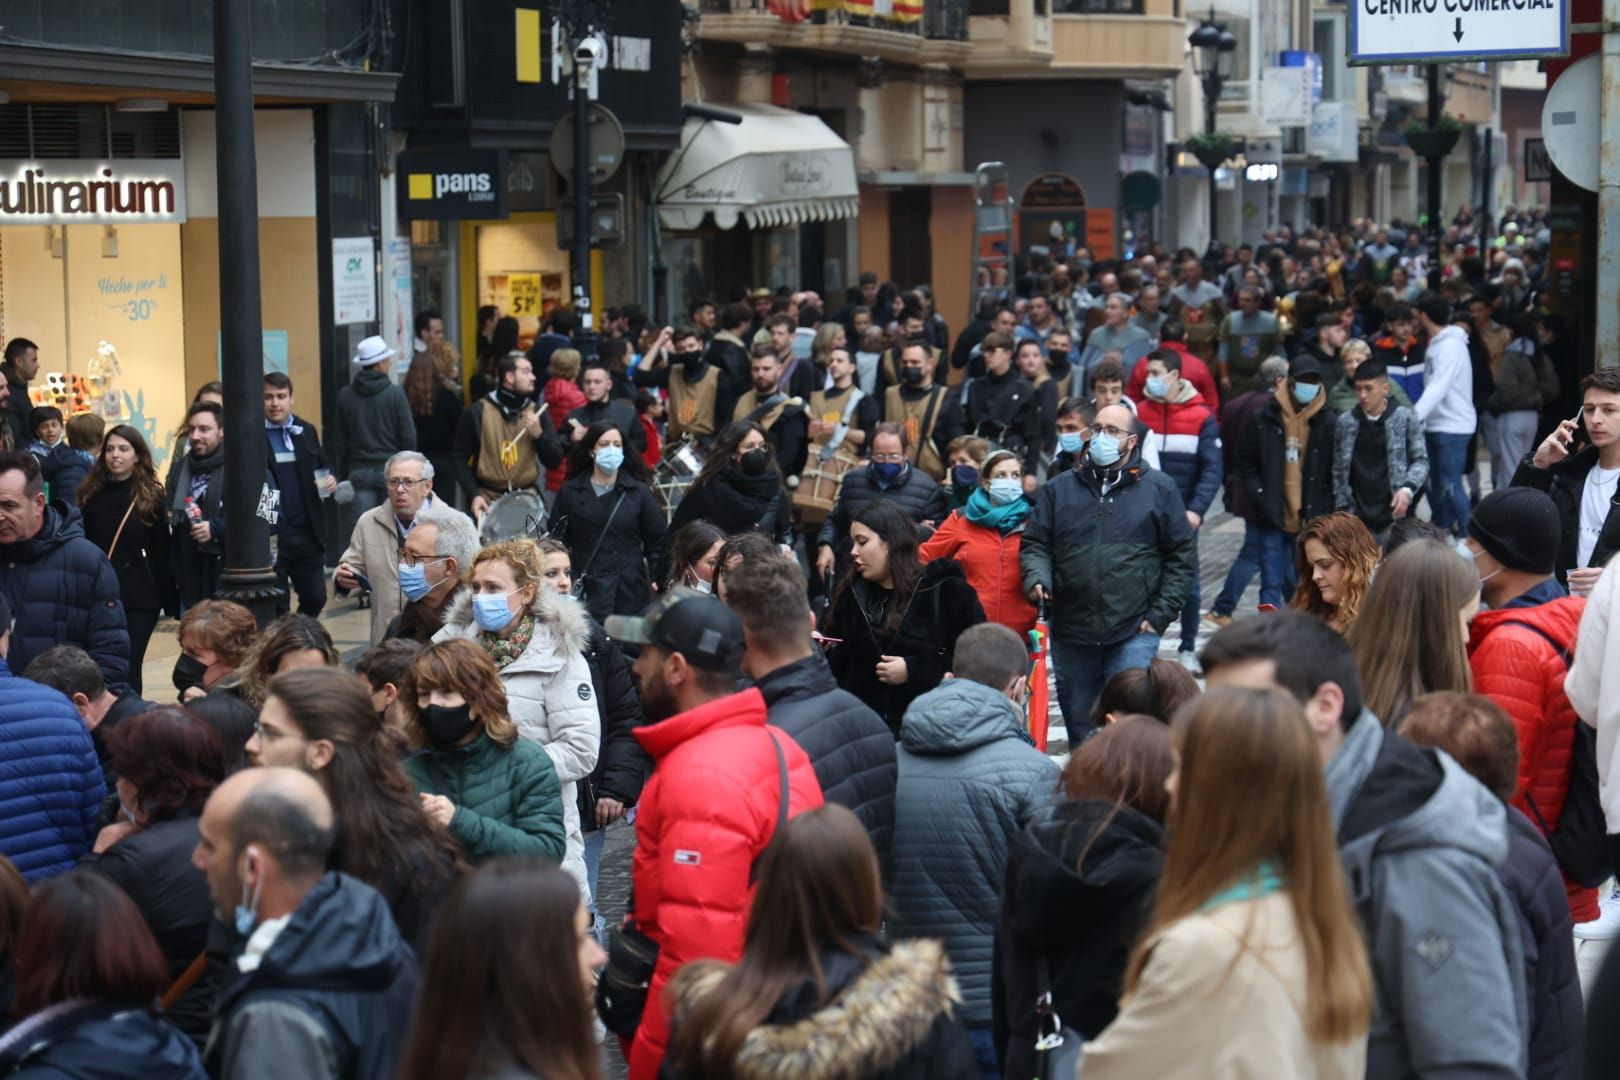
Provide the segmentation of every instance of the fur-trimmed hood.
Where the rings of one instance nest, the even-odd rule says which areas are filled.
[[[876,957],[828,1005],[791,1024],[762,1024],[746,1036],[731,1074],[738,1080],[839,1080],[846,1077],[878,1075],[892,1069],[928,1038],[939,1017],[954,1013],[961,999],[943,947],[938,941],[919,939],[896,943],[887,954]],[[718,985],[728,969],[717,964],[700,969],[680,982],[674,1020],[678,1028],[696,1002]]]
[[[570,596],[562,596],[541,586],[528,610],[535,620],[536,631],[525,653],[509,667],[510,671],[533,669],[546,672],[555,671],[568,656],[584,654],[590,644],[590,629],[588,617],[577,601]],[[480,632],[473,616],[471,590],[462,587],[448,606],[444,618],[444,629],[434,636],[436,641],[458,638],[476,638]]]

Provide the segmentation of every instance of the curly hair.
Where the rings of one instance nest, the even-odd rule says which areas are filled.
[[[494,542],[481,548],[466,569],[463,582],[470,582],[472,573],[482,564],[497,560],[505,562],[511,569],[518,589],[532,586],[539,590],[543,588],[544,564],[544,555],[536,542],[528,537]]]
[[[413,662],[400,689],[399,700],[405,714],[413,745],[420,749],[428,744],[419,716],[419,701],[436,690],[459,693],[468,703],[472,717],[481,724],[486,735],[498,745],[510,748],[518,739],[518,730],[509,715],[507,695],[497,669],[484,651],[475,643],[461,638],[429,645]]]
[[[329,633],[319,621],[307,615],[290,613],[272,622],[254,644],[233,673],[224,680],[222,685],[235,689],[246,702],[256,710],[262,706],[270,680],[275,676],[281,660],[290,654],[306,650],[321,651],[326,667],[337,667],[340,662],[340,656]]]
[[[188,608],[180,620],[177,635],[183,649],[187,643],[217,653],[221,661],[233,667],[240,664],[253,647],[258,631],[256,620],[248,608],[231,601],[210,599],[202,601]]]
[[[1361,520],[1349,512],[1338,511],[1313,518],[1300,532],[1296,545],[1295,558],[1299,584],[1290,606],[1318,618],[1342,632],[1352,624],[1371,581],[1380,553],[1376,540]],[[1315,583],[1305,552],[1307,542],[1314,539],[1322,544],[1343,569],[1342,596],[1336,605],[1325,601]]]

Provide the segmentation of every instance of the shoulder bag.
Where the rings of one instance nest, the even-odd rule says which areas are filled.
[[[574,577],[570,594],[577,600],[583,602],[586,590],[586,582],[591,566],[608,534],[612,522],[616,516],[628,492],[621,491],[611,510],[607,519],[588,558]]]
[[[659,944],[637,926],[632,909],[621,929],[613,935],[608,947],[608,959],[595,987],[596,1012],[606,1028],[626,1040],[633,1039],[642,1019],[650,986],[658,962]],[[771,843],[788,819],[790,790],[788,770],[784,752],[775,734],[766,728],[766,733],[772,742],[778,766],[780,792],[776,830],[772,835]],[[754,881],[758,866],[757,858],[750,870],[750,885]]]
[[[1078,1074],[1085,1040],[1081,1032],[1065,1025],[1055,1009],[1052,997],[1048,964],[1045,954],[1037,952],[1036,959],[1037,996],[1035,1003],[1036,1037],[1034,1046],[1037,1065],[1033,1080],[1074,1077]]]

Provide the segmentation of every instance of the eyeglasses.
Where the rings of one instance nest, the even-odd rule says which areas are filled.
[[[882,462],[889,463],[904,461],[904,452],[898,452],[878,453],[874,452],[871,456],[871,460],[878,462]]]
[[[401,565],[412,566],[427,565],[450,558],[449,556],[422,556],[402,548],[398,550],[398,560]]]
[[[427,482],[425,478],[421,479],[395,478],[388,478],[385,485],[392,490],[401,491],[407,490],[419,484]]]
[[[1112,426],[1104,426],[1099,428],[1095,429],[1096,432],[1117,439],[1123,439],[1131,436],[1134,432],[1117,428]]]

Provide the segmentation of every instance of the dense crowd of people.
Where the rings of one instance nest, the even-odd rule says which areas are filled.
[[[1611,1076],[1620,1063],[1612,1020],[1620,1004],[1620,842],[1620,570],[1620,375],[1577,372],[1568,328],[1542,306],[1539,219],[1513,213],[1494,236],[1461,216],[1438,268],[1415,229],[1359,223],[1219,251],[1095,260],[1082,248],[1031,256],[1016,281],[982,281],[973,321],[953,337],[926,287],[903,290],[864,273],[836,308],[813,293],[760,289],[692,303],[682,323],[657,328],[636,308],[609,310],[602,339],[581,350],[572,312],[554,309],[531,341],[495,309],[480,311],[480,356],[466,369],[428,311],[402,379],[382,338],[361,341],[324,445],[283,373],[264,376],[266,473],[245,477],[224,459],[222,387],[200,389],[166,462],[138,431],[26,404],[39,350],[21,338],[6,345],[0,510],[0,1076],[598,1078],[612,1039],[633,1077]],[[226,503],[241,485],[268,520],[282,594],[269,624],[220,591]],[[598,882],[608,830],[633,829],[630,910],[610,925]],[[368,607],[370,646],[348,669],[318,615],[350,595]],[[148,644],[165,612],[179,617],[172,699],[140,680]],[[1237,518],[1242,547],[1224,580],[1202,581],[1200,537]]]

